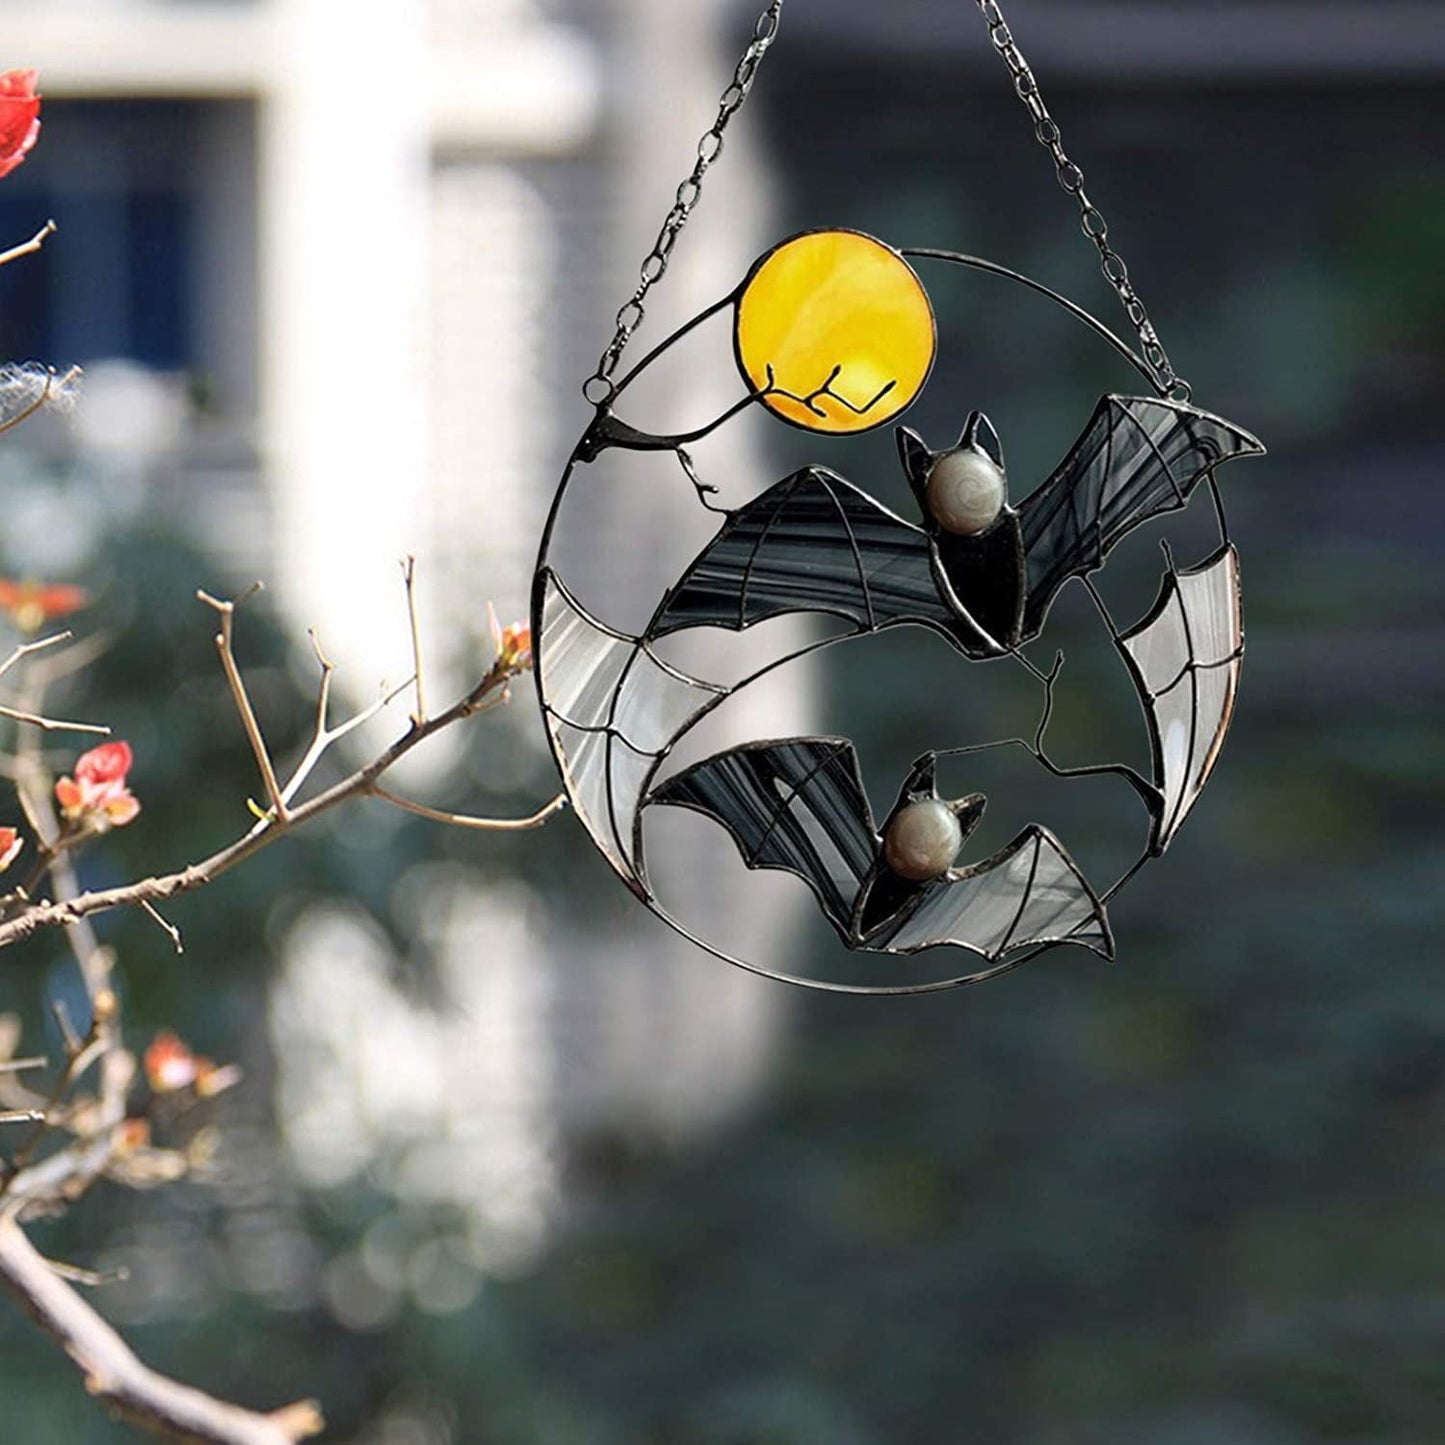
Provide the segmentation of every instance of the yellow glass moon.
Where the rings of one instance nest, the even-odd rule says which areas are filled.
[[[852,435],[890,422],[913,402],[929,376],[936,351],[936,326],[930,301],[916,273],[896,251],[867,235],[842,230],[808,233],[782,243],[760,261],[744,285],[737,306],[734,347],[742,374],[765,407],[786,422],[819,433]]]

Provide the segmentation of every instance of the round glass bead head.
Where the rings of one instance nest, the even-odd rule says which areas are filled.
[[[929,513],[938,526],[952,535],[973,536],[983,532],[996,521],[1006,502],[1006,481],[1000,468],[978,448],[967,446],[945,452],[934,461],[926,480],[926,496]]]
[[[962,845],[962,828],[952,810],[940,801],[927,799],[907,804],[898,811],[888,825],[884,840],[884,858],[890,870],[903,879],[914,882],[925,882],[940,877],[952,867]]]

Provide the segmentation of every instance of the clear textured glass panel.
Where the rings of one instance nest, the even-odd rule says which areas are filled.
[[[553,721],[552,729],[573,807],[596,843],[627,882],[636,884],[637,872],[633,849],[634,829],[645,779],[656,759],[639,753],[615,736],[599,731],[586,731]]]
[[[660,662],[647,649],[642,649],[623,680],[613,725],[635,747],[644,752],[659,753],[669,746],[680,731],[697,716],[700,711],[725,693],[726,689],[685,676]]]
[[[1230,547],[1201,568],[1179,573],[1177,583],[1185,612],[1188,618],[1195,660],[1208,667],[1220,663],[1236,654],[1242,640],[1242,621],[1237,553]]]
[[[544,602],[540,664],[546,705],[557,717],[581,729],[612,728],[640,752],[655,754],[663,751],[680,729],[725,690],[688,677],[660,663],[636,640],[613,633],[588,616],[554,577],[549,577]]]
[[[1031,828],[978,872],[961,879],[942,879],[926,887],[922,901],[897,928],[873,944],[896,952],[913,952],[942,943],[970,948],[993,960],[1013,949],[1044,942],[1069,941],[1080,943],[1106,956],[1112,956],[1112,943],[1101,907],[1058,841],[1043,829]]]
[[[1164,847],[1179,829],[1208,780],[1219,755],[1232,718],[1240,670],[1243,639],[1237,552],[1229,546],[1198,568],[1167,574],[1159,601],[1146,619],[1120,640],[1137,668],[1149,698],[1150,723],[1156,739],[1156,784],[1164,797],[1157,842]]]
[[[1124,645],[1135,662],[1148,694],[1153,697],[1172,687],[1184,671],[1191,659],[1185,616],[1178,590],[1172,574],[1166,580],[1164,596],[1141,629],[1126,635]]]
[[[571,599],[554,576],[547,577],[539,653],[543,693],[549,708],[559,717],[582,728],[605,726],[619,681],[637,644],[607,630],[592,620]]]

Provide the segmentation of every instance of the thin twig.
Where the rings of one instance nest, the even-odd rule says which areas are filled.
[[[75,642],[61,651],[52,653],[27,670],[27,676],[33,680],[35,686],[43,691],[58,682],[83,670],[108,652],[114,644],[114,635],[106,631],[98,631]]]
[[[24,878],[15,891],[18,896],[8,902],[6,912],[12,912],[31,900],[60,857],[82,837],[80,833],[62,829],[56,837],[48,839],[44,836],[41,811],[25,796],[26,790],[21,788],[22,808],[32,828],[38,835],[37,855]]]
[[[427,719],[420,634],[415,592],[415,557],[409,554],[402,562],[409,625],[414,664],[414,677],[416,705],[411,719],[416,726],[422,726]]]
[[[61,1034],[68,1057],[72,1058],[80,1052],[84,1042],[76,1031],[64,1002],[59,999],[52,999],[51,1004],[52,1015]]]
[[[74,1202],[110,1167],[120,1142],[120,1128],[109,1126],[90,1137],[76,1140],[23,1170],[10,1181],[5,1190],[5,1210],[19,1218],[31,1207],[52,1211],[58,1203]]]
[[[214,640],[232,696],[263,779],[270,805],[280,823],[288,821],[288,810],[268,750],[232,649],[232,635],[234,614],[238,606],[263,586],[258,581],[237,601],[222,601],[199,589],[196,597],[221,615],[221,629]]]
[[[289,808],[312,772],[330,747],[376,716],[412,685],[412,678],[392,690],[384,690],[375,702],[335,728],[327,727],[331,682],[334,666],[323,652],[314,633],[309,634],[322,671],[318,693],[317,722],[311,743],[282,789],[282,798]],[[273,825],[273,816],[257,808],[258,820],[247,836],[257,836]]]
[[[323,651],[317,632],[313,627],[306,632],[321,672],[318,694],[315,734],[318,738],[327,732],[331,683],[336,666]]]
[[[52,1116],[77,1082],[106,1049],[108,1041],[100,1029],[94,1026],[85,1041],[71,1053],[53,1088],[43,1111],[32,1111],[34,1126],[6,1165],[4,1177],[7,1185],[23,1172],[50,1128]]]
[[[26,256],[37,253],[41,250],[46,240],[58,230],[56,223],[51,219],[28,241],[20,244],[0,254],[0,267]]]
[[[123,1265],[101,1273],[47,1258],[45,1262],[54,1273],[64,1280],[88,1288],[100,1288],[113,1284],[127,1281],[130,1277],[130,1271]]]
[[[151,918],[170,938],[177,956],[185,953],[182,934],[179,928],[167,920],[151,902],[142,900],[141,907]]]
[[[559,794],[535,813],[526,818],[511,820],[498,820],[458,814],[437,810],[396,795],[376,784],[371,789],[372,795],[412,814],[441,824],[480,831],[510,832],[532,830],[544,825],[549,819],[566,806],[566,794]]]
[[[346,778],[294,808],[265,828],[255,830],[205,859],[173,873],[63,899],[36,901],[11,919],[0,923],[0,950],[50,927],[64,926],[96,914],[149,901],[158,904],[207,885],[301,825],[351,799],[372,795],[379,779],[402,758],[437,732],[499,704],[516,672],[495,665],[469,693],[419,727],[415,725],[376,758]]]
[[[32,1071],[47,1067],[49,1060],[44,1056],[34,1056],[25,1058],[7,1060],[0,1063],[0,1074],[13,1074]]]
[[[112,730],[106,726],[54,720],[27,709],[16,709],[0,704],[0,715],[39,727],[45,731],[61,730],[108,736]],[[33,642],[20,645],[0,664],[0,677],[6,676],[19,662],[32,655],[50,649],[71,639],[73,635],[69,630]]]
[[[33,642],[18,645],[0,665],[0,678],[9,673],[20,661],[36,653],[50,649],[71,639],[74,634],[68,630]]]
[[[113,730],[109,726],[53,719],[0,704],[0,715],[15,721],[35,726],[45,731],[69,731],[101,736],[109,736]]]

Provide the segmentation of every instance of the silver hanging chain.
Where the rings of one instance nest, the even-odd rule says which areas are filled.
[[[615,335],[583,388],[584,397],[594,405],[606,406],[616,393],[613,377],[630,339],[644,321],[647,294],[665,274],[677,240],[700,199],[703,178],[722,153],[727,126],[746,101],[763,59],[777,37],[784,0],[771,0],[754,25],[752,38],[720,100],[717,118],[699,142],[694,168],[680,186],[653,248],[641,265],[638,289],[617,314]],[[1177,401],[1189,401],[1191,388],[1175,371],[1129,275],[1124,259],[1109,245],[1107,221],[1085,191],[1083,171],[1065,154],[1060,127],[1047,109],[1034,74],[1017,45],[996,0],[977,0],[995,49],[1009,67],[1016,91],[1031,115],[1037,140],[1053,157],[1060,186],[1078,201],[1082,230],[1098,250],[1103,274],[1116,293],[1138,336],[1143,355],[1161,394]]]
[[[1053,157],[1060,186],[1077,200],[1081,214],[1081,229],[1099,251],[1102,273],[1116,293],[1138,336],[1142,352],[1161,394],[1174,400],[1188,401],[1192,392],[1187,382],[1178,376],[1133,285],[1125,261],[1109,244],[1107,222],[1085,191],[1083,171],[1065,154],[1060,128],[1047,109],[1034,74],[1019,49],[996,0],[977,0],[994,46],[1013,76],[1015,89],[1033,119],[1036,139]]]
[[[727,127],[748,98],[761,63],[778,34],[784,0],[771,0],[755,22],[752,38],[719,102],[718,114],[711,128],[700,138],[693,170],[677,189],[675,200],[652,249],[641,265],[638,289],[617,314],[615,336],[600,358],[596,371],[583,386],[584,397],[595,405],[607,405],[615,393],[613,377],[627,344],[644,319],[646,299],[650,290],[666,273],[674,246],[700,198],[703,178],[722,153]]]

